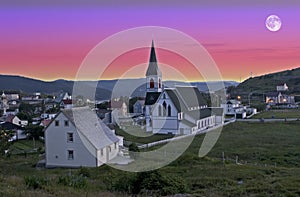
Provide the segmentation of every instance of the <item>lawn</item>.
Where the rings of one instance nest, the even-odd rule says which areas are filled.
[[[225,126],[218,141],[209,154],[202,158],[198,158],[198,152],[204,136],[197,136],[186,152],[175,161],[156,171],[165,176],[179,177],[183,180],[187,187],[186,193],[196,196],[299,196],[300,194],[300,123],[294,122],[258,123],[237,122]],[[36,154],[32,154],[26,157],[19,155],[13,155],[9,158],[0,158],[0,196],[84,196],[123,196],[127,193],[114,192],[119,182],[128,183],[136,173],[130,173],[117,170],[107,166],[102,166],[98,168],[66,169],[35,169],[34,164],[41,158]],[[87,175],[85,187],[75,187],[70,184],[64,184],[63,178],[68,175],[74,175],[78,181],[81,174]],[[24,178],[29,176],[41,178],[41,186],[36,189],[26,187]],[[239,159],[239,166],[234,162],[237,155]],[[222,152],[224,152],[226,160],[222,162]]]
[[[124,137],[124,140],[131,142],[135,142],[137,144],[145,144],[153,142],[170,138],[174,137],[174,135],[170,134],[153,134],[148,132],[148,133],[141,129],[140,127],[136,126],[129,126],[121,129],[117,127],[115,130],[117,135],[120,135]]]
[[[38,150],[36,149],[41,148],[45,145],[40,141],[36,140],[37,141],[29,140],[20,140],[13,142],[13,143],[10,148],[11,155],[12,154],[20,154],[26,152],[32,152],[34,150]]]
[[[280,118],[278,119],[285,118],[300,118],[300,109],[280,109],[276,110],[271,110],[262,112],[251,117],[254,118],[260,118],[271,119],[272,117],[275,118]]]

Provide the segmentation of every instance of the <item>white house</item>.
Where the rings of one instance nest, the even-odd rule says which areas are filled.
[[[295,100],[294,96],[289,95],[285,94],[283,94],[280,92],[271,92],[266,94],[266,103],[273,105],[280,104],[295,104]]]
[[[23,127],[28,125],[28,121],[26,120],[21,120],[16,116],[12,114],[8,114],[5,121],[8,122],[12,123],[16,125],[21,126]]]
[[[71,109],[74,105],[73,106],[73,101],[70,99],[64,99],[66,100],[62,100],[60,104],[60,108],[65,109]]]
[[[145,108],[146,130],[147,132],[160,133],[165,134],[169,133],[177,135],[190,134],[219,124],[223,124],[224,120],[223,108],[209,108],[202,96],[197,87],[191,86],[177,86],[174,88],[163,88],[162,81],[162,74],[158,66],[154,45],[154,42],[152,41],[149,64],[146,74],[146,93]]]
[[[222,105],[220,106],[224,108],[224,114],[227,115],[235,115],[237,111],[238,112],[241,112],[243,110],[243,106],[239,106],[241,105],[241,102],[237,100],[233,99],[229,100],[224,104],[220,104]]]
[[[281,92],[288,91],[288,87],[286,83],[282,84],[284,85],[280,85],[276,86],[276,88],[277,92]]]
[[[57,116],[48,126],[45,131],[46,167],[81,167],[79,166],[95,167],[99,166],[107,162],[116,157],[119,151],[119,140],[115,135],[103,122],[99,120],[96,114],[92,110],[87,107],[76,107],[78,108],[67,109],[63,109]]]

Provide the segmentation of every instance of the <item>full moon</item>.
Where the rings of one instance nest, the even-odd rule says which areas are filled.
[[[274,32],[278,31],[281,27],[281,19],[276,15],[272,15],[268,16],[265,23],[267,28],[271,31]]]

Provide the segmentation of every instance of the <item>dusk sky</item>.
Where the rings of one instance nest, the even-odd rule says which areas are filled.
[[[224,80],[234,80],[238,81],[248,78],[252,72],[254,76],[292,68],[300,67],[300,4],[296,1],[255,1],[181,1],[177,0],[161,2],[157,0],[148,1],[110,1],[103,3],[96,1],[47,1],[50,2],[13,0],[6,3],[0,2],[0,74],[18,75],[45,80],[53,80],[62,78],[71,80],[75,78],[77,71],[86,55],[100,42],[110,36],[126,29],[143,26],[161,26],[179,30],[195,39],[206,48],[218,66]],[[145,49],[121,55],[107,70],[104,79],[116,78],[132,66],[147,62],[149,57],[149,49]],[[163,50],[157,49],[158,60],[162,63],[173,65],[186,73],[187,78],[191,80],[197,80],[193,75],[193,66],[187,66],[180,57]],[[266,18],[273,13],[281,17],[282,25],[278,32],[270,32],[265,25]],[[145,73],[139,72],[131,77],[144,77]],[[149,43],[150,48],[152,38],[150,36]]]

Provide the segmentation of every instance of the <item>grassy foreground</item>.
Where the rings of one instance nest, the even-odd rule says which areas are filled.
[[[262,112],[253,116],[252,118],[260,118],[271,119],[272,117],[277,119],[288,118],[300,118],[300,109],[276,109],[278,110],[274,110],[266,111]]]
[[[300,123],[296,122],[284,123],[256,123],[236,122],[225,127],[217,143],[208,155],[202,158],[198,158],[198,152],[204,136],[197,136],[189,148],[180,158],[163,168],[156,171],[163,176],[178,177],[183,181],[186,186],[186,193],[192,196],[300,196]],[[36,163],[40,158],[37,154],[29,154],[25,159],[25,155],[13,155],[9,158],[4,158],[0,159],[0,196],[120,196],[131,196],[125,192],[126,184],[137,174],[120,171],[107,166],[102,166],[98,168],[64,169],[37,169],[34,167]],[[39,185],[30,184],[33,178]],[[226,160],[222,163],[222,151]],[[125,189],[116,191],[117,186]],[[238,164],[235,163],[236,156],[238,156]],[[130,185],[130,187],[137,187],[137,185]]]

